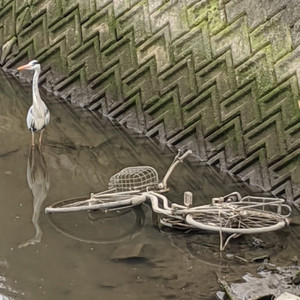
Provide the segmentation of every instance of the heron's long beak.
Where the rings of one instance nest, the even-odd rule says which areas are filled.
[[[30,67],[27,63],[26,65],[21,66],[17,68],[18,71],[25,70],[29,68]]]

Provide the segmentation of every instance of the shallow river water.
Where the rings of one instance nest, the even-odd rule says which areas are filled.
[[[108,120],[79,109],[72,108],[61,100],[42,92],[43,97],[51,113],[51,121],[44,134],[41,152],[37,147],[32,151],[30,146],[31,138],[25,123],[27,111],[31,104],[31,85],[22,84],[0,71],[0,219],[0,299],[73,299],[117,299],[216,299],[216,292],[220,289],[217,278],[229,275],[239,277],[248,272],[255,272],[259,265],[242,263],[232,257],[260,256],[262,249],[255,246],[251,237],[233,240],[223,254],[219,253],[219,235],[207,233],[188,233],[157,228],[151,208],[146,205],[124,212],[116,217],[99,213],[77,213],[50,215],[44,213],[45,207],[59,200],[86,195],[106,189],[110,176],[127,166],[148,165],[155,167],[161,179],[175,155],[168,149],[157,145],[148,139],[128,133]],[[256,192],[248,186],[199,163],[186,162],[177,167],[169,181],[171,200],[181,203],[184,191],[188,190],[194,193],[195,204],[209,203],[212,197],[224,195],[232,191],[238,191],[243,195]],[[258,237],[264,241],[264,251],[270,255],[273,264],[291,264],[300,247],[297,229],[291,227],[279,232],[267,234]]]

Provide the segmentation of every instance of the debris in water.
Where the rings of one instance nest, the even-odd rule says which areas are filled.
[[[115,249],[110,258],[114,260],[118,260],[135,259],[141,259],[145,258],[143,251],[145,247],[145,244],[141,243],[136,243],[138,244],[121,245]]]
[[[287,292],[284,293],[274,300],[300,300],[300,297],[297,296],[289,293]]]
[[[285,293],[289,293],[293,295],[300,295],[300,286],[298,284],[300,280],[300,267],[278,267],[274,270],[270,272],[268,268],[264,268],[258,272],[258,276],[254,276],[251,274],[247,274],[243,276],[244,282],[234,282],[232,283],[228,282],[224,279],[219,279],[219,282],[228,298],[232,300],[244,300],[249,299],[253,300],[266,299],[273,299],[276,297],[280,297],[274,299],[278,300],[287,300],[300,299],[299,297],[295,296],[295,298],[289,298],[283,294]],[[296,285],[294,281],[298,282]]]

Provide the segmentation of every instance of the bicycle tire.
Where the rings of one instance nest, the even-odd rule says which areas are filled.
[[[45,208],[45,213],[62,213],[84,211],[92,211],[99,210],[108,211],[124,209],[131,207],[137,206],[145,201],[145,196],[141,195],[122,195],[123,199],[119,200],[120,196],[116,195],[117,200],[115,200],[113,196],[110,195],[109,199],[102,198],[87,198],[83,197],[77,198],[73,198],[59,201]]]
[[[239,210],[237,213],[229,209],[221,209],[216,210],[196,212],[190,213],[186,215],[186,222],[196,228],[210,231],[227,233],[231,234],[235,233],[240,234],[251,234],[275,231],[281,229],[289,224],[288,219],[277,214],[255,210]]]

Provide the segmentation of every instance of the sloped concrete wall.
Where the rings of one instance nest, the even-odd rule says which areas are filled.
[[[300,197],[299,145],[300,141],[299,109],[297,104],[299,99],[300,35],[300,2],[296,0],[110,0],[54,1],[41,0],[30,1],[2,0],[0,4],[0,25],[1,65],[12,71],[19,65],[32,59],[38,59],[43,66],[42,85],[74,103],[99,111],[127,126],[172,145],[192,149],[199,158],[225,171],[239,176],[243,179],[291,199]]]

